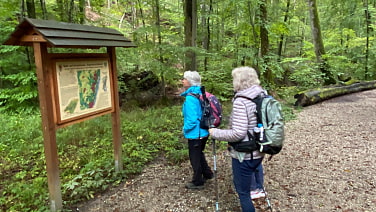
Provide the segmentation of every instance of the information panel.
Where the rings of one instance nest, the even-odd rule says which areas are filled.
[[[107,59],[98,59],[92,60],[84,59],[82,60],[78,60],[56,61],[56,81],[57,88],[56,90],[58,98],[57,107],[57,113],[58,123],[62,123],[70,120],[88,116],[112,109],[112,92],[111,71],[109,67],[109,63]]]

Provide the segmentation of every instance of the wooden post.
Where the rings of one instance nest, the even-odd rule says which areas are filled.
[[[61,188],[59,174],[59,166],[57,149],[56,140],[56,126],[54,120],[53,104],[52,95],[51,69],[48,64],[47,57],[48,56],[46,44],[45,43],[33,42],[36,69],[37,75],[39,98],[40,104],[40,108],[42,119],[42,128],[44,140],[44,149],[46,161],[48,184],[50,199],[50,203],[51,211],[55,212],[62,209],[62,201]]]
[[[111,114],[112,118],[112,128],[113,138],[114,152],[115,166],[115,170],[118,172],[122,170],[123,169],[122,156],[122,144],[121,137],[120,118],[120,114],[119,97],[117,76],[116,57],[115,47],[107,47],[107,52],[109,56],[111,67],[112,72],[113,92],[113,96],[114,112]]]

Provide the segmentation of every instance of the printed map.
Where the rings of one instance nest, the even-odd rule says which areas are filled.
[[[110,74],[107,60],[92,60],[88,61],[72,61],[56,62],[56,72],[58,84],[58,88],[57,92],[59,96],[59,115],[60,120],[69,119],[101,110],[112,109],[112,98],[109,79],[110,79]]]
[[[77,71],[77,76],[79,88],[80,109],[82,110],[86,109],[91,108],[95,105],[96,100],[100,81],[100,71],[99,69],[97,70],[81,70]]]

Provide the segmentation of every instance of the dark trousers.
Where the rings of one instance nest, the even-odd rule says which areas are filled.
[[[198,139],[188,139],[189,155],[191,165],[193,170],[193,174],[192,183],[198,186],[199,185],[203,185],[204,183],[204,178],[209,179],[213,178],[213,173],[207,162],[203,151],[204,151],[208,137],[204,137],[206,138]]]

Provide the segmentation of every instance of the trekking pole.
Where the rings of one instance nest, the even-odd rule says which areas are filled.
[[[273,211],[271,203],[269,196],[270,195],[266,192],[265,188],[264,184],[262,188],[265,194],[265,200],[267,204],[268,207],[266,208],[270,210],[270,212],[274,212]],[[270,161],[272,156],[270,156],[268,161]],[[264,174],[265,176],[265,172],[264,170]]]
[[[270,200],[266,191],[265,192],[265,188],[263,185],[263,190],[265,194],[265,200],[268,206],[267,209],[271,210],[270,211],[270,212],[274,211],[272,209],[272,206]]]
[[[215,188],[216,201],[215,204],[215,212],[219,212],[219,196],[218,185],[217,172],[216,155],[216,147],[215,140],[213,137],[212,141],[213,149],[212,147],[213,151],[213,164],[214,162],[213,168],[214,172]]]

